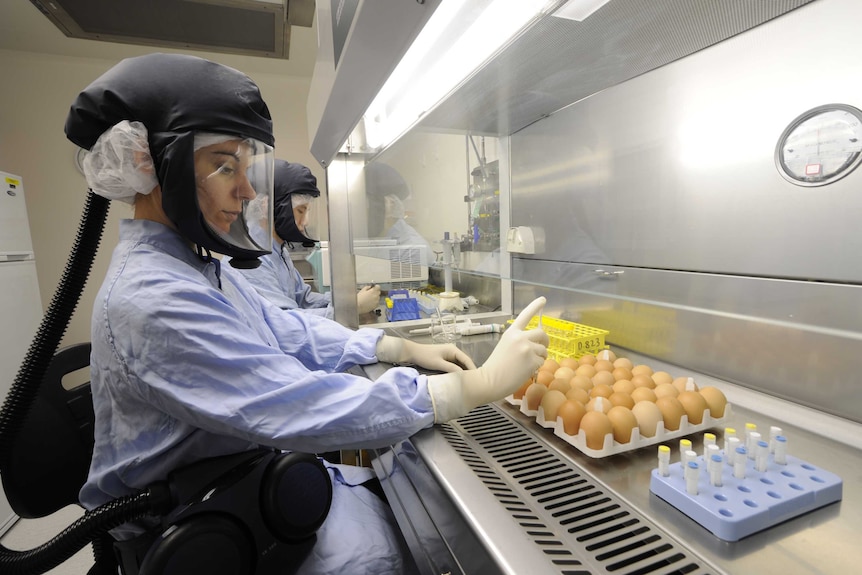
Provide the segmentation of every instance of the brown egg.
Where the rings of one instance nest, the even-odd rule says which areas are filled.
[[[570,385],[574,388],[576,387],[584,390],[588,392],[592,389],[593,385],[594,385],[591,379],[583,375],[575,375],[570,381]]]
[[[663,383],[656,386],[654,390],[653,390],[657,398],[668,396],[675,397],[679,394],[679,391],[674,387],[672,383]]]
[[[583,389],[579,388],[572,387],[566,394],[567,399],[580,402],[585,405],[590,399],[589,393]]]
[[[634,374],[631,379],[631,381],[635,387],[645,387],[650,389],[654,389],[655,383],[649,375],[643,374]]]
[[[615,383],[615,379],[611,373],[607,371],[598,371],[591,379],[594,386],[603,385],[611,386]]]
[[[568,392],[571,388],[571,386],[568,379],[554,379],[548,387],[549,391],[554,390],[559,391],[564,394]]]
[[[677,398],[669,397],[664,397],[656,400],[656,405],[661,412],[665,429],[669,431],[675,431],[679,429],[682,416],[686,413],[685,409],[682,404]]]
[[[703,414],[708,405],[703,395],[696,391],[683,391],[676,397],[682,405],[688,418],[688,422],[694,425],[699,425],[703,420]]]
[[[585,406],[588,411],[600,411],[606,414],[613,406],[607,398],[600,396],[592,397]]]
[[[628,380],[630,381],[633,376],[629,368],[621,367],[615,367],[612,372],[613,376],[616,381],[621,380]]]
[[[651,376],[653,372],[652,368],[644,364],[640,364],[635,366],[631,370],[633,375],[643,374],[649,376]]]
[[[606,360],[612,363],[618,358],[615,353],[609,349],[604,349],[597,353],[596,356],[598,360]]]
[[[583,364],[578,367],[575,372],[578,375],[582,375],[586,377],[591,378],[595,375],[597,371],[594,366],[587,364]]]
[[[652,437],[655,435],[658,422],[662,420],[662,415],[660,410],[655,403],[648,401],[642,401],[636,403],[631,411],[637,420],[641,436],[646,437]]]
[[[621,392],[631,394],[635,387],[631,381],[627,380],[617,380],[612,386],[615,392]]]
[[[587,354],[580,357],[578,361],[579,365],[593,365],[597,360],[595,356],[591,354]]]
[[[555,379],[554,373],[548,370],[541,370],[537,372],[535,382],[547,386]]]
[[[570,357],[566,357],[559,360],[560,367],[566,367],[572,369],[574,372],[579,366],[578,360]]]
[[[607,360],[599,359],[594,365],[597,371],[601,371],[612,372],[614,368],[613,363]]]
[[[627,358],[617,358],[613,363],[614,367],[617,368],[621,367],[630,370],[633,368],[633,363]]]
[[[633,400],[637,403],[641,401],[648,401],[654,403],[657,399],[655,392],[651,389],[647,387],[636,387],[630,394]]]
[[[526,401],[528,410],[537,410],[540,404],[542,398],[549,389],[545,386],[539,383],[535,383],[530,385],[525,392],[524,401]]]
[[[607,398],[614,392],[611,386],[606,384],[596,384],[589,393],[590,397],[599,397],[599,396]]]
[[[568,400],[558,407],[557,416],[562,419],[564,432],[569,435],[574,436],[578,434],[580,427],[580,423],[583,417],[587,413],[583,403],[576,401]]]
[[[534,383],[532,378],[530,378],[517,390],[513,394],[513,399],[521,399],[523,398],[527,388]]]
[[[695,383],[693,378],[689,377],[679,377],[674,379],[672,383],[680,392],[688,390],[694,391],[698,391],[698,387]]]
[[[622,406],[631,409],[635,403],[630,394],[622,392],[614,392],[607,398],[613,406]]]
[[[545,360],[543,364],[539,369],[539,371],[549,371],[553,374],[560,366],[558,362],[552,358],[548,357]]]
[[[638,424],[636,417],[628,407],[620,406],[615,406],[609,411],[607,415],[612,425],[614,438],[617,442],[623,444],[631,442],[632,431]]]
[[[706,401],[709,408],[711,417],[718,419],[724,417],[724,413],[726,408],[727,402],[726,396],[717,388],[711,386],[707,386],[700,389],[699,391]]]
[[[606,414],[602,412],[592,411],[587,411],[582,418],[580,423],[580,427],[585,433],[587,447],[591,449],[598,450],[603,449],[606,435],[613,434],[613,427],[610,420]]]
[[[542,409],[545,422],[555,422],[557,418],[558,408],[568,400],[562,392],[555,390],[549,390],[542,398],[540,405]]]
[[[564,379],[569,380],[575,375],[575,371],[569,367],[560,366],[554,373],[555,379]]]
[[[667,372],[663,371],[654,372],[651,376],[656,385],[664,383],[670,383],[673,381],[673,377]]]

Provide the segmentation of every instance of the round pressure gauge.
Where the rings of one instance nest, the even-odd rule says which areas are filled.
[[[862,112],[854,107],[841,104],[831,104],[818,107],[808,111],[796,118],[782,133],[775,151],[775,161],[780,174],[792,183],[803,186],[818,186],[828,184],[849,174],[862,160]]]

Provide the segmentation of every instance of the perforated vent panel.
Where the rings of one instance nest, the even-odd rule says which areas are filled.
[[[648,520],[598,483],[574,464],[540,442],[493,406],[484,406],[455,421],[440,428],[449,443],[535,544],[562,575],[580,575],[606,573],[626,575],[717,573],[715,569],[680,546]]]

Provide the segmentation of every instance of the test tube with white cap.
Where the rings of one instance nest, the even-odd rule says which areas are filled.
[[[774,454],[775,448],[775,440],[778,435],[783,435],[783,431],[780,427],[776,426],[770,426],[769,445],[769,452]]]
[[[733,465],[736,457],[737,449],[741,445],[741,441],[739,437],[733,437],[729,438],[728,443],[728,447],[725,451],[727,461],[729,465]]]
[[[681,460],[683,466],[685,466],[689,463],[697,460],[697,455],[695,451],[690,449],[682,453]]]
[[[767,470],[767,464],[769,452],[769,444],[765,441],[761,440],[757,442],[756,447],[755,466],[757,471],[764,472]]]
[[[712,456],[716,454],[720,454],[720,450],[717,444],[708,445],[704,455],[704,460],[711,460]]]
[[[707,459],[709,455],[708,456],[709,446],[712,445],[716,445],[716,436],[712,433],[708,432],[704,433],[703,440],[703,450],[704,448],[703,455],[704,459]]]
[[[719,453],[715,453],[710,457],[711,466],[709,469],[710,481],[713,486],[722,486],[722,458]]]
[[[756,424],[752,423],[746,423],[745,426],[743,439],[743,443],[747,448],[750,444],[749,441],[749,437],[752,432],[756,432],[757,428]]]
[[[729,439],[733,437],[737,437],[736,428],[726,427],[724,431],[724,450],[725,454],[729,454]]]
[[[669,447],[665,445],[660,445],[658,448],[658,469],[659,475],[665,477],[669,476],[669,468],[671,453],[671,451]]]
[[[684,477],[686,485],[686,490],[689,495],[697,495],[698,491],[697,484],[698,483],[699,469],[698,465],[696,461],[689,461],[684,468]]]
[[[751,431],[748,436],[748,442],[746,445],[748,459],[754,459],[756,455],[757,447],[758,442],[761,441],[761,434],[755,431]]]
[[[741,479],[745,477],[745,472],[747,457],[747,451],[745,446],[740,445],[735,451],[733,469],[733,474],[735,478]]]
[[[786,465],[787,461],[786,457],[787,449],[787,441],[786,437],[782,435],[778,435],[775,439],[775,448],[774,452],[773,457],[774,462],[781,465]]]
[[[684,438],[679,441],[679,447],[681,460],[684,458],[684,454],[688,451],[692,449],[692,442],[688,439]]]

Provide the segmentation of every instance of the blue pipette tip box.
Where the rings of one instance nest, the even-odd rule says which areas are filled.
[[[843,486],[841,478],[830,472],[794,457],[787,455],[785,465],[776,464],[770,455],[765,472],[756,471],[754,460],[747,459],[745,478],[739,480],[733,476],[733,467],[722,462],[722,487],[712,486],[702,457],[698,458],[699,471],[697,496],[687,493],[682,465],[678,462],[670,465],[670,474],[666,477],[660,475],[657,468],[651,472],[650,491],[685,514],[722,540],[737,541],[747,536],[813,510],[841,500]]]

